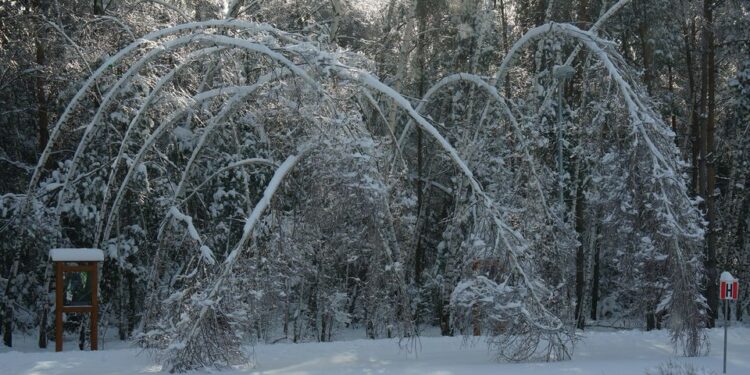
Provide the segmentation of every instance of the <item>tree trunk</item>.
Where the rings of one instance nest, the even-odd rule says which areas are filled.
[[[40,153],[46,146],[49,140],[49,125],[48,104],[47,95],[45,89],[46,82],[43,70],[36,73],[35,82],[35,95],[37,103],[37,116],[38,138],[38,149]],[[39,67],[43,67],[45,64],[45,50],[40,34],[35,39],[35,62]]]
[[[746,247],[748,233],[746,233],[749,226],[748,221],[750,218],[750,194],[745,194],[744,198],[742,201],[737,217],[736,242],[736,247],[742,253]],[[744,184],[745,187],[750,186],[750,173],[747,173]]]
[[[333,21],[331,25],[330,30],[329,38],[332,43],[337,43],[337,38],[341,20],[343,12],[343,7],[340,0],[331,0],[331,4],[333,13]]]
[[[418,216],[416,225],[416,233],[415,260],[414,258],[415,265],[414,272],[415,270],[414,281],[418,288],[421,284],[421,275],[423,271],[424,263],[424,249],[422,245],[422,236],[420,223],[428,219],[425,217],[420,217],[424,207],[423,186],[423,135],[421,129],[417,129],[416,133],[417,161],[417,176],[416,180],[417,200],[417,208]]]
[[[718,273],[716,256],[718,245],[717,233],[718,229],[717,221],[716,192],[715,142],[714,140],[716,121],[716,105],[715,101],[716,85],[715,49],[712,31],[709,46],[709,75],[708,82],[709,86],[708,95],[708,112],[706,124],[706,173],[707,177],[706,184],[706,196],[708,228],[707,233],[707,243],[709,260],[708,265],[708,304],[718,307]]]
[[[750,194],[746,194],[742,202],[741,207],[738,213],[737,222],[736,247],[741,252],[747,253],[745,249],[747,249],[747,238],[748,234],[747,231],[750,227],[750,223],[747,222],[750,217]],[[743,317],[743,310],[747,309],[748,303],[742,300],[742,295],[740,295],[738,301],[736,301],[736,317],[737,321],[742,321]],[[750,186],[750,173],[747,173],[746,176],[744,186]],[[745,255],[745,264],[747,265],[747,259],[750,259],[749,255]]]
[[[289,337],[289,331],[288,333],[290,319],[291,307],[291,302],[290,298],[291,294],[291,289],[289,285],[289,279],[285,280],[286,290],[286,294],[284,298],[285,311],[284,315],[283,332],[285,338],[288,339]]]
[[[79,342],[78,341],[79,349],[79,350],[83,350],[85,349],[86,327],[86,319],[87,321],[86,315],[83,315],[80,321]]]
[[[691,188],[694,195],[700,194],[699,164],[700,154],[700,126],[699,105],[696,90],[696,82],[693,57],[693,53],[695,44],[695,37],[696,33],[694,21],[691,20],[689,25],[685,26],[684,42],[688,84],[688,93],[690,109],[690,131],[691,153]]]
[[[409,17],[404,28],[404,35],[399,48],[398,60],[396,66],[396,73],[393,85],[394,90],[401,92],[403,88],[402,83],[406,81],[408,75],[409,59],[412,49],[412,41],[414,25],[414,17]],[[388,126],[391,127],[391,131],[395,131],[396,117],[398,111],[398,107],[396,103],[392,101],[391,107],[389,111]],[[393,0],[389,8],[389,12],[397,6]],[[389,17],[389,22],[393,21]],[[394,11],[391,15],[397,12]]]
[[[12,323],[14,318],[13,313],[13,309],[12,309],[10,301],[6,301],[7,305],[5,309],[3,324],[3,343],[8,347],[13,347],[12,332]]]
[[[716,252],[717,243],[716,232],[715,177],[714,150],[715,108],[715,93],[716,89],[715,78],[715,46],[713,28],[713,0],[704,0],[703,7],[704,22],[703,27],[703,42],[701,84],[701,128],[700,157],[700,177],[701,195],[705,202],[707,226],[706,239],[706,248],[704,264],[707,278],[705,294],[710,311],[708,326],[713,328],[718,314],[718,279]]]
[[[656,329],[657,324],[656,321],[656,316],[654,312],[648,312],[646,315],[646,331],[650,331]]]
[[[135,327],[136,317],[136,295],[135,280],[135,276],[132,272],[128,271],[126,274],[127,285],[128,289],[128,296],[127,300],[128,304],[128,311],[126,316],[127,320],[127,336],[130,337]]]
[[[508,43],[508,28],[507,17],[506,17],[504,0],[500,0],[500,10],[502,33],[501,31],[502,42],[502,46],[504,55],[507,55],[509,46]],[[504,94],[506,99],[510,100],[511,95],[510,84],[510,77],[506,77],[504,80]]]
[[[638,34],[640,42],[642,61],[644,71],[643,80],[649,95],[653,94],[654,77],[653,58],[653,48],[650,42],[650,27],[649,29],[647,5],[640,1],[635,4],[638,10],[639,15]]]
[[[590,320],[598,320],[598,307],[600,272],[600,248],[597,241],[594,247],[594,252],[593,273],[592,280],[591,301]]]
[[[578,235],[579,240],[579,244],[576,249],[576,266],[575,277],[576,283],[575,287],[576,293],[576,305],[575,310],[576,328],[580,329],[584,329],[585,325],[585,316],[583,308],[585,301],[585,254],[583,242],[583,234],[585,233],[584,204],[585,204],[583,190],[583,168],[579,160],[576,170],[576,186],[575,220],[575,229]]]
[[[13,329],[12,329],[14,318],[14,309],[13,305],[15,300],[15,292],[14,283],[16,279],[20,262],[20,252],[17,252],[13,263],[11,267],[10,274],[7,280],[6,288],[3,300],[5,303],[4,309],[3,332],[3,341],[6,346],[12,347],[13,343],[12,335]]]
[[[48,315],[50,308],[49,296],[51,273],[51,266],[47,265],[45,268],[45,276],[44,285],[42,289],[43,290],[41,305],[42,303],[39,324],[39,328],[38,347],[43,349],[47,348],[48,338]]]
[[[423,181],[424,177],[423,146],[423,136],[421,128],[419,126],[416,131],[417,176],[416,178],[417,212],[416,235],[414,278],[415,284],[418,288],[421,284],[421,275],[424,270],[424,265],[425,251],[422,242],[422,227],[421,223],[428,219],[422,214],[425,207]],[[416,4],[417,28],[418,35],[417,40],[416,53],[418,73],[417,86],[417,93],[420,98],[424,95],[426,82],[425,68],[426,70],[425,52],[426,38],[425,34],[427,17],[427,0],[417,0]],[[415,315],[417,322],[419,317]]]
[[[675,105],[674,84],[674,76],[673,72],[672,63],[670,63],[668,67],[668,88],[670,95],[670,119],[672,130],[675,135],[674,141],[679,150],[680,147],[679,136],[677,126],[677,118]]]
[[[104,15],[103,0],[94,0],[93,3],[93,13],[96,15]]]
[[[123,341],[127,339],[128,333],[128,329],[127,308],[126,310],[127,302],[125,296],[125,291],[123,271],[114,266],[112,272],[112,273],[116,273],[116,276],[111,274],[113,280],[117,280],[117,285],[112,287],[115,292],[117,304],[116,305],[118,310],[117,314],[118,328],[118,338]]]
[[[321,320],[321,328],[319,334],[319,342],[325,342],[326,340],[326,334],[328,327],[328,314],[326,313],[322,315]]]

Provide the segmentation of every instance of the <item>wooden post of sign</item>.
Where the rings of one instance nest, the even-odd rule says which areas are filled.
[[[63,345],[62,315],[63,303],[63,281],[62,262],[55,262],[54,266],[55,272],[55,287],[56,291],[55,312],[55,351],[58,352],[62,351]]]
[[[91,350],[98,350],[98,287],[98,267],[96,262],[90,262],[90,263],[94,271],[90,273],[91,277],[89,278],[91,285],[90,289],[92,292],[92,306],[90,314],[90,336]]]

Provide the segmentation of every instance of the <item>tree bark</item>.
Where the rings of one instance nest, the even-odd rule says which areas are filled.
[[[575,229],[578,234],[579,244],[576,249],[576,256],[575,260],[576,266],[575,277],[576,283],[575,287],[576,293],[576,305],[575,310],[576,328],[581,329],[585,329],[585,314],[583,309],[585,301],[585,251],[583,243],[583,234],[585,233],[584,204],[585,204],[583,190],[583,172],[580,160],[577,167],[576,189],[575,217]]]
[[[422,243],[421,223],[428,218],[420,217],[425,204],[423,190],[423,168],[423,136],[421,128],[418,128],[416,132],[417,175],[416,182],[417,208],[418,215],[416,227],[416,235],[414,279],[417,286],[421,286],[421,275],[424,269],[424,249]],[[417,31],[418,33],[416,51],[418,74],[417,94],[420,98],[424,95],[426,83],[425,68],[426,70],[425,53],[426,38],[425,36],[427,12],[427,0],[417,0],[416,5],[416,13],[418,25]]]
[[[675,135],[674,141],[679,150],[680,145],[677,126],[677,118],[675,108],[674,82],[674,76],[673,72],[672,63],[670,63],[668,67],[668,88],[670,95],[670,119],[672,130]]]
[[[590,320],[598,320],[598,307],[600,272],[600,248],[597,241],[594,247],[594,254],[593,271],[592,280],[591,301]]]
[[[94,0],[93,3],[93,13],[96,15],[104,15],[103,0]]]
[[[14,309],[13,305],[15,300],[15,290],[14,285],[17,275],[20,262],[20,252],[17,252],[13,263],[11,267],[10,274],[7,280],[6,288],[3,300],[5,302],[3,322],[3,341],[6,346],[12,347],[13,343],[12,333],[14,329],[12,329],[14,318]]]
[[[130,337],[135,327],[136,317],[136,298],[135,277],[134,273],[128,271],[126,275],[128,290],[128,299],[127,297],[128,305],[128,312],[126,316],[127,320],[127,336]]]
[[[690,131],[691,153],[691,190],[694,195],[700,194],[699,164],[700,154],[700,138],[699,107],[698,98],[696,92],[696,83],[693,54],[695,43],[695,38],[696,32],[695,23],[692,19],[685,28],[684,39],[685,55],[687,71],[688,85],[688,93],[690,109]]]
[[[119,311],[117,312],[118,318],[118,333],[119,339],[123,341],[127,339],[127,322],[126,303],[123,272],[115,267],[113,267],[113,273],[117,273],[116,277],[111,273],[112,280],[117,280],[117,285],[113,287],[117,300],[117,306]]]
[[[504,0],[500,0],[500,10],[502,33],[501,31],[502,42],[502,46],[504,54],[507,55],[509,46],[508,43],[508,26],[507,19],[505,11],[505,5]],[[504,80],[504,94],[506,99],[510,100],[511,95],[510,84],[510,79],[509,77]]]
[[[46,82],[43,70],[40,69],[36,74],[34,80],[35,94],[37,105],[38,148],[39,153],[43,151],[49,140],[49,126],[48,103],[47,95],[45,90]],[[41,35],[37,35],[34,40],[35,48],[35,61],[39,68],[43,67],[46,63],[45,50]],[[35,6],[38,7],[38,2]],[[44,31],[38,31],[41,33]]]
[[[640,1],[635,4],[639,14],[638,33],[640,42],[642,61],[644,71],[643,80],[649,95],[653,94],[654,77],[653,58],[653,48],[650,42],[650,27],[649,29],[647,5]]]
[[[43,349],[47,348],[48,340],[48,330],[47,332],[48,324],[48,314],[50,309],[49,296],[51,273],[51,266],[47,265],[45,268],[45,277],[42,296],[41,306],[41,310],[39,324],[39,328],[38,347]]]
[[[701,66],[701,119],[700,166],[700,178],[701,194],[705,203],[707,227],[704,265],[707,278],[705,294],[710,310],[708,326],[713,328],[718,315],[718,278],[716,252],[717,243],[716,230],[715,180],[714,149],[715,109],[716,74],[715,55],[715,45],[713,27],[713,0],[704,0],[703,7],[703,48]]]
[[[331,42],[337,43],[338,32],[343,12],[343,7],[340,0],[331,0],[331,5],[333,13],[333,21],[330,28],[330,32],[329,37]]]

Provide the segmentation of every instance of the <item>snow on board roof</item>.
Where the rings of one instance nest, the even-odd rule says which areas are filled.
[[[104,260],[103,250],[91,248],[57,248],[49,250],[49,255],[52,261],[93,261],[100,262]]]
[[[734,278],[729,272],[725,271],[721,273],[720,277],[720,281],[725,282],[732,283],[730,282],[734,281]]]

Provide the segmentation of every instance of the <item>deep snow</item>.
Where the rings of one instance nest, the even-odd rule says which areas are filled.
[[[473,343],[465,343],[461,337],[424,337],[420,339],[421,350],[417,356],[401,351],[396,340],[371,340],[359,339],[326,343],[258,345],[254,347],[256,367],[238,368],[221,372],[226,375],[249,374],[466,374],[598,374],[641,374],[671,360],[681,363],[691,363],[712,373],[721,374],[723,329],[714,329],[709,332],[712,345],[711,353],[707,357],[693,358],[675,357],[666,331],[647,332],[637,331],[596,332],[586,331],[582,341],[577,346],[572,360],[552,363],[497,363],[481,339]],[[17,347],[11,351],[5,347],[0,347],[0,374],[7,375],[93,374],[116,375],[157,373],[162,370],[149,356],[138,349],[128,348],[126,343],[107,339],[100,345],[104,348],[97,352],[79,351],[73,341],[66,343],[66,352],[53,353],[54,343],[46,352],[34,348],[35,339],[29,337],[17,337]],[[729,346],[728,374],[750,374],[750,328],[730,327]],[[213,373],[217,371],[203,371],[191,374]]]

